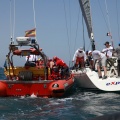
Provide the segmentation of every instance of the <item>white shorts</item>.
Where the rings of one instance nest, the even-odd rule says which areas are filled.
[[[106,60],[107,60],[106,56],[101,59],[102,60],[97,60],[96,63],[97,66],[106,66]]]

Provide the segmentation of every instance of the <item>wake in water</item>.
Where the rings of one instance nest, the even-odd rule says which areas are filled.
[[[11,119],[24,120],[28,119],[43,120],[78,120],[76,119],[83,120],[90,119],[94,118],[98,116],[102,116],[108,114],[119,112],[120,112],[120,103],[119,98],[120,100],[120,94],[118,93],[109,93],[94,91],[95,92],[82,90],[78,88],[73,87],[75,88],[74,89],[64,97],[59,99],[60,98],[44,98],[36,97],[34,94],[30,96],[26,97],[25,96],[13,98],[12,97],[8,98],[9,97],[4,98],[0,98],[0,119],[4,119],[7,120]],[[4,75],[2,70],[0,78],[1,76],[1,79]]]

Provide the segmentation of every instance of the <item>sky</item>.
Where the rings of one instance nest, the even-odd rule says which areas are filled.
[[[33,0],[15,0],[15,7],[14,6],[14,0],[0,0],[0,55],[0,66],[3,66],[5,59],[6,54],[8,54],[8,48],[9,46],[11,33],[13,34],[13,38],[15,42],[16,41],[16,37],[24,36],[25,35],[25,31],[36,27],[37,36],[36,34],[37,41],[40,46],[43,50],[46,55],[50,57],[48,58],[53,58],[53,56],[57,56],[62,59],[68,64],[72,60],[74,53],[78,48],[83,47],[83,28],[81,11],[80,6],[78,0],[34,0],[34,3],[35,13],[34,15],[33,8]],[[111,42],[110,37],[106,36],[106,33],[109,32],[109,28],[110,28],[112,35],[115,49],[120,41],[119,29],[120,25],[120,14],[119,16],[120,10],[120,0],[106,0],[107,5],[106,3],[105,5],[105,0],[90,0],[92,20],[93,30],[96,48],[96,49],[101,50],[105,47],[104,44],[107,41]],[[90,38],[89,40],[88,35],[88,33],[87,32],[85,22],[84,25],[84,30],[85,46],[86,50],[91,50]],[[20,64],[22,63],[18,62],[19,58],[16,58],[18,63]],[[14,33],[13,31],[12,33],[13,29],[14,27]],[[106,4],[107,6],[107,11],[106,8]],[[35,22],[34,20],[35,17]],[[15,12],[15,16],[14,15]]]

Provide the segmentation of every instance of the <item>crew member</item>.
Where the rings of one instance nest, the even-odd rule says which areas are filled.
[[[106,46],[102,51],[106,56],[107,57],[107,61],[111,63],[111,66],[114,66],[114,63],[112,59],[113,49],[113,48],[108,41],[107,42],[106,41],[104,45]]]
[[[95,50],[93,51],[89,51],[89,55],[93,57],[94,63],[97,64],[98,75],[100,79],[101,78],[106,79],[107,77],[106,63],[106,59],[107,59],[104,53],[99,52],[101,51]],[[104,70],[104,75],[102,78],[102,75],[100,67],[101,66],[101,64]]]
[[[38,60],[38,57],[35,55],[28,55],[30,56],[26,56],[26,61],[34,62],[34,61]]]
[[[73,57],[73,62],[75,63],[75,67],[78,67],[78,64],[80,69],[80,67],[84,67],[86,59],[86,54],[84,50],[82,49],[84,48],[80,48],[78,49],[77,49]]]
[[[52,59],[49,59],[48,62],[48,67],[50,68],[50,72],[52,75],[52,71],[55,64]]]
[[[117,54],[118,60],[118,69],[117,67],[118,71],[118,76],[120,76],[120,43],[119,43],[117,48],[115,50]]]
[[[52,58],[54,59],[52,60],[56,63],[55,64],[59,69],[60,70],[61,68],[61,75],[62,79],[65,75],[68,76],[69,76],[69,69],[66,63],[61,59],[56,56]]]
[[[38,59],[39,58],[35,55],[28,55],[30,56],[26,56],[26,61],[25,66],[29,66],[34,67],[36,66],[36,62]]]
[[[6,70],[7,72],[7,69],[9,62],[8,63],[9,59],[8,61],[8,55],[6,55],[6,58],[4,63],[4,67]]]

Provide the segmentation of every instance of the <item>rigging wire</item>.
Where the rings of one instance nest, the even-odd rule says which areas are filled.
[[[69,0],[69,11],[70,23],[70,43],[71,41],[71,8],[70,10],[71,6],[71,5],[70,1],[72,0]],[[70,44],[71,46],[71,43]]]
[[[12,5],[11,0],[10,1],[10,33],[11,43],[12,41],[12,13],[11,15],[12,9]]]
[[[111,30],[109,17],[107,4],[107,1],[105,0],[106,11],[107,15],[108,23],[109,32],[111,33]]]
[[[119,20],[118,13],[118,8],[117,3],[118,5],[117,0],[116,1],[116,6],[117,16],[117,20],[118,32],[118,37],[120,41],[120,34],[119,23],[118,20],[119,22],[118,18]]]
[[[14,37],[15,31],[15,8],[16,4],[15,6],[15,0],[14,1],[14,8],[13,12],[14,10],[14,14],[13,27],[13,41],[14,43],[14,39],[15,35]]]
[[[77,36],[78,30],[78,26],[79,20],[80,10],[79,8],[78,17],[77,23],[76,34],[75,39],[74,50],[75,52],[76,44]]]
[[[113,42],[112,37],[110,24],[109,16],[108,12],[107,1],[105,0],[105,4],[107,16],[107,22],[106,20],[101,7],[99,0],[98,0],[100,8],[102,12],[103,17],[105,21],[107,28],[109,32],[108,31],[107,36],[111,36],[110,37],[112,44],[113,47]],[[107,23],[108,23],[108,24],[107,25]],[[110,35],[108,35],[108,34],[109,34]]]
[[[35,18],[37,17],[35,16],[36,14],[35,14],[35,4],[34,4],[34,0],[33,1],[34,26],[35,26],[35,29],[36,29],[36,19]],[[37,42],[37,39],[35,34],[35,38]],[[36,32],[36,30],[35,31]],[[37,34],[37,33],[36,33]]]
[[[15,0],[14,0],[13,11],[13,16],[12,13],[12,0],[10,0],[10,32],[11,44],[14,43],[14,39],[15,29],[15,8],[16,4],[15,6]],[[12,21],[12,15],[13,17],[13,24]]]
[[[66,25],[67,32],[68,44],[69,51],[70,59],[71,61],[71,57],[70,46],[70,42],[68,32],[67,20],[66,13],[65,5],[65,1],[63,0],[64,6],[65,17]]]
[[[101,6],[100,1],[98,0],[99,6],[102,14],[105,22],[106,24],[107,29],[109,30],[109,28],[106,20],[103,12]]]

